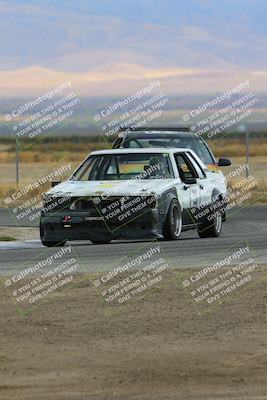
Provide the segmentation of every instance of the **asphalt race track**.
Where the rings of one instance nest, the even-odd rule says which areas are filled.
[[[182,233],[180,241],[160,241],[159,244],[164,251],[172,267],[178,268],[193,267],[200,268],[206,265],[211,265],[223,252],[239,243],[248,244],[253,252],[256,260],[260,264],[267,263],[267,205],[257,205],[234,210],[223,225],[223,230],[222,234],[219,238],[203,239],[199,239],[196,231]],[[77,255],[80,261],[82,271],[99,271],[110,270],[115,268],[117,261],[123,257],[127,257],[132,258],[131,253],[148,243],[138,241],[130,242],[125,241],[121,242],[113,242],[108,245],[94,245],[89,242],[70,242],[70,244]],[[36,261],[44,259],[44,251],[46,255],[59,250],[57,249],[46,249],[38,239],[18,242],[0,242],[0,274],[5,275],[15,271],[19,271],[23,269],[29,260],[34,258]],[[6,210],[0,209],[0,215],[1,225],[11,225]]]

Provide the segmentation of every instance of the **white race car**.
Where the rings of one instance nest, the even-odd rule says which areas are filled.
[[[168,240],[177,240],[183,230],[196,229],[200,237],[215,237],[220,235],[222,224],[222,214],[227,192],[223,174],[213,174],[192,150],[181,148],[150,148],[148,149],[123,149],[96,151],[90,154],[80,165],[69,180],[58,184],[46,193],[40,223],[40,233],[42,244],[48,247],[62,245],[68,240],[91,240],[94,244],[107,243],[114,239],[129,239],[162,238]]]

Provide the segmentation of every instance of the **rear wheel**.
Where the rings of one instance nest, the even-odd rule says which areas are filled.
[[[65,245],[66,241],[67,240],[59,241],[47,241],[43,239],[44,235],[44,230],[42,225],[41,222],[39,227],[40,235],[40,239],[43,245],[47,247],[63,247]]]
[[[217,237],[219,237],[221,233],[222,227],[222,215],[219,211],[211,221],[206,220],[206,222],[202,224],[201,225],[198,229],[198,233],[200,238]]]
[[[175,198],[171,203],[169,208],[163,228],[163,235],[165,240],[177,240],[180,236],[182,228],[182,216],[180,206],[177,200]]]

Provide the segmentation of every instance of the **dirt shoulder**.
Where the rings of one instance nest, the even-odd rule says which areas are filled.
[[[259,283],[256,288],[249,288],[208,314],[199,315],[182,287],[172,282],[161,288],[154,289],[147,296],[112,316],[107,316],[105,307],[87,276],[80,276],[81,280],[77,285],[58,291],[55,296],[27,314],[21,315],[7,290],[1,284],[0,295],[0,318],[1,324],[0,347],[0,399],[8,400],[39,399],[67,400],[88,399],[264,399],[267,391],[267,351],[266,280]]]
[[[39,239],[39,230],[38,228],[24,227],[14,227],[0,226],[0,237],[7,237],[12,238],[16,240],[34,240]]]

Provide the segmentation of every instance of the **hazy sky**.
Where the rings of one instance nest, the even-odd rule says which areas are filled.
[[[267,78],[267,0],[261,0],[14,0],[0,1],[0,96],[37,92],[66,79],[71,79],[82,94],[120,94],[141,87],[143,83],[159,78],[170,93],[204,93],[221,91],[232,86],[239,80],[249,79],[255,91],[264,91]]]

